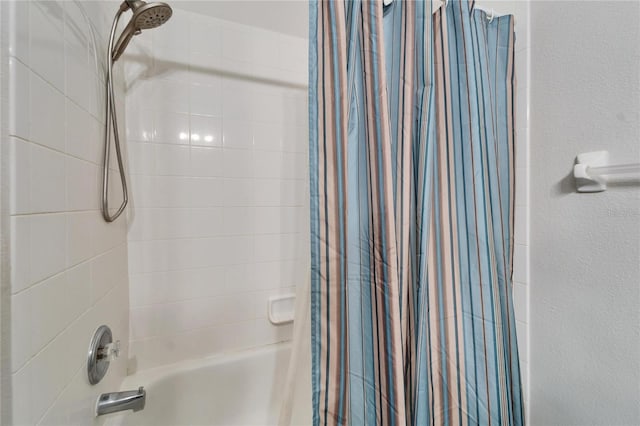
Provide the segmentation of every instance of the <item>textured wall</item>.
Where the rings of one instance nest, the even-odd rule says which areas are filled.
[[[640,162],[640,2],[553,2],[533,1],[531,7],[532,54],[531,119],[531,292],[530,316],[531,420],[534,425],[564,424],[569,425],[640,424],[640,191],[639,182],[613,185],[606,192],[594,194],[576,194],[570,173],[577,153],[608,149],[614,163]]]
[[[129,213],[129,257],[131,316],[131,371],[236,349],[258,346],[291,338],[291,325],[274,327],[267,320],[267,298],[272,295],[292,293],[296,284],[307,279],[308,234],[307,183],[307,40],[174,9],[174,16],[166,25],[138,37],[125,59],[128,84],[127,98],[129,167],[132,177],[132,209]]]
[[[115,338],[123,342],[122,352],[126,354],[128,342],[128,291],[126,225],[124,220],[107,226],[99,211],[103,108],[102,60],[108,22],[115,11],[113,2],[20,2],[2,2],[3,16],[7,17],[9,38],[8,79],[2,86],[9,88],[8,111],[8,134],[2,134],[2,156],[9,159],[9,178],[10,246],[8,264],[11,270],[10,287],[11,299],[11,384],[13,425],[52,424],[63,425],[99,423],[94,417],[95,401],[100,393],[118,389],[126,370],[126,356],[114,362],[103,383],[91,387],[86,377],[86,360],[88,343],[95,329],[102,324],[111,325]]]

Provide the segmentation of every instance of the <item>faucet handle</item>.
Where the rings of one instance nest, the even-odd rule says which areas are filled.
[[[119,357],[120,353],[121,345],[120,340],[117,340],[108,344],[101,348],[99,355],[101,359],[107,358],[111,361]]]
[[[121,344],[120,340],[116,340],[113,344],[113,346],[111,352],[113,356],[113,358],[115,358],[119,357],[120,354]]]

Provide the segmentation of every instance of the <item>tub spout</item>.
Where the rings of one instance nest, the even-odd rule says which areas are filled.
[[[98,398],[97,405],[97,414],[98,416],[111,413],[128,410],[138,411],[144,409],[146,397],[146,392],[142,386],[137,390],[108,393],[103,394]]]

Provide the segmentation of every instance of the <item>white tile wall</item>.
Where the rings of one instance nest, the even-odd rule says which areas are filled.
[[[267,321],[267,297],[289,292],[306,277],[308,225],[307,188],[307,40],[214,19],[176,9],[172,18],[164,27],[137,37],[126,59],[125,75],[133,76],[127,96],[127,140],[134,209],[129,216],[129,255],[131,322],[130,371],[215,353],[277,342],[291,337],[291,326],[274,327]]]
[[[117,389],[126,372],[126,356],[114,362],[103,383],[97,386],[88,385],[85,363],[87,344],[96,328],[102,324],[111,325],[115,337],[123,342],[123,354],[128,352],[128,288],[126,222],[122,220],[111,225],[104,223],[98,210],[102,131],[102,78],[94,52],[103,55],[108,22],[115,11],[113,2],[28,1],[11,1],[0,4],[10,23],[8,64],[9,112],[8,134],[3,134],[2,148],[8,154],[10,169],[10,210],[11,322],[11,424],[20,425],[50,424],[61,425],[102,423],[93,416],[94,404],[100,393]],[[91,39],[90,24],[98,40]]]
[[[515,50],[515,70],[517,82],[516,101],[516,187],[514,268],[513,275],[513,294],[522,378],[526,403],[528,409],[529,386],[529,271],[529,139],[530,61],[530,0],[481,0],[475,5],[488,11],[493,10],[497,14],[512,14],[515,18],[516,43]],[[526,414],[530,413],[527,408]]]

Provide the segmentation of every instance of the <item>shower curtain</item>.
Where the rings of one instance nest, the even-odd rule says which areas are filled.
[[[514,196],[514,19],[508,15],[490,20],[469,1],[452,1],[432,15],[431,2],[395,0],[387,7],[379,0],[311,0],[310,13],[311,340],[313,411],[313,425],[522,425],[524,420],[512,295],[512,267]]]

